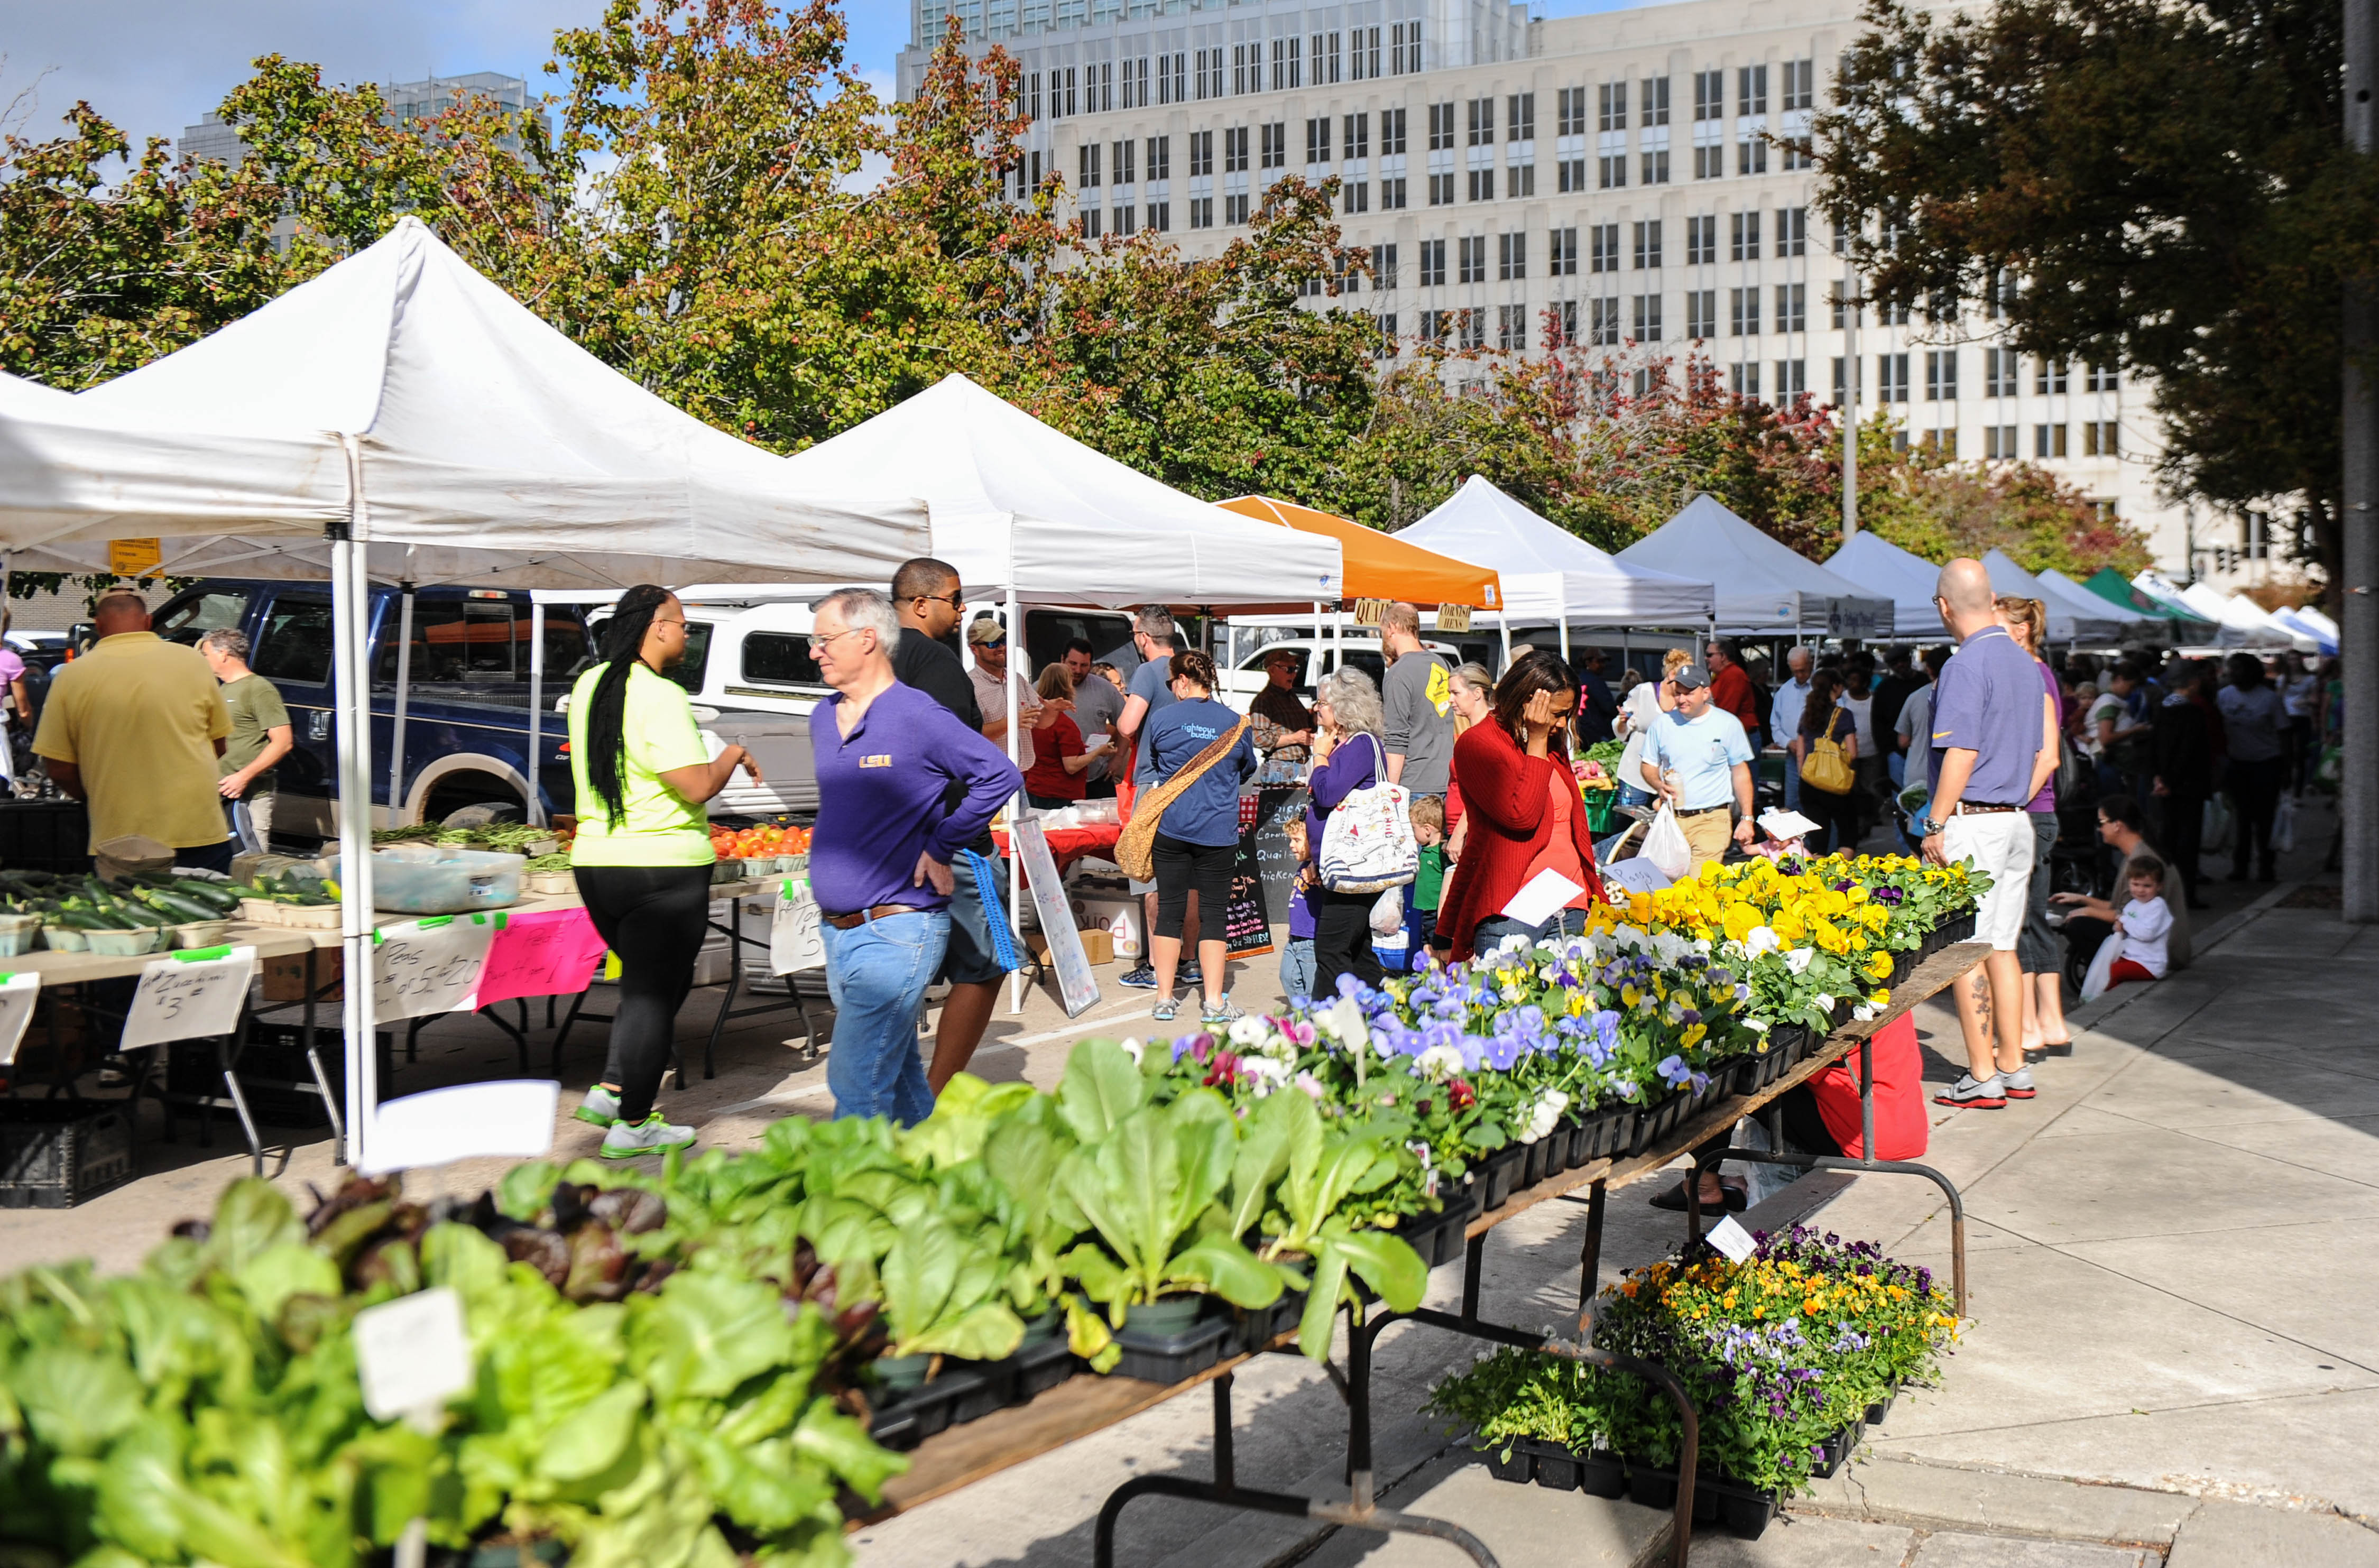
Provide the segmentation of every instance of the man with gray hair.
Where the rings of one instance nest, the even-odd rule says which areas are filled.
[[[918,1014],[949,941],[953,861],[1021,785],[1020,773],[1001,750],[929,695],[895,679],[891,657],[902,629],[888,599],[869,590],[851,589],[831,595],[815,609],[809,648],[834,696],[815,710],[811,734],[820,802],[811,862],[811,887],[820,908],[830,996],[837,1014],[827,1074],[838,1116],[885,1114],[908,1126],[932,1114],[933,1096],[915,1041]]]
[[[1388,782],[1398,784],[1413,797],[1443,797],[1448,792],[1454,738],[1451,672],[1444,661],[1420,642],[1419,609],[1410,603],[1390,604],[1382,621],[1383,648],[1388,663],[1381,685]]]
[[[1770,703],[1770,734],[1783,739],[1797,735],[1810,688],[1814,655],[1807,645],[1794,645],[1785,655],[1791,679],[1778,685]],[[1787,811],[1797,811],[1800,805],[1801,782],[1797,762],[1788,751],[1783,760],[1784,806]]]
[[[249,669],[250,642],[246,633],[235,628],[217,628],[202,635],[198,647],[221,686],[221,695],[233,725],[219,764],[222,776],[218,786],[232,829],[248,850],[260,853],[268,850],[278,763],[294,750],[294,732],[289,714],[276,685]]]

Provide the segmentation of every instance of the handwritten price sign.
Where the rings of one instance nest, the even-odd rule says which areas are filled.
[[[607,948],[583,909],[527,912],[511,916],[491,943],[475,993],[466,1005],[476,1008],[515,997],[574,995],[586,990]]]
[[[383,927],[375,934],[374,988],[376,1017],[385,1020],[439,1013],[465,1006],[477,986],[492,943],[506,918],[497,913],[429,917]]]
[[[121,1049],[129,1050],[177,1040],[231,1034],[235,1030],[255,971],[256,950],[252,946],[197,949],[153,960],[143,968],[126,1021]]]

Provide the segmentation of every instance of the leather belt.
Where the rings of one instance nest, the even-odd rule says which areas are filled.
[[[1733,810],[1732,802],[1706,807],[1698,808],[1677,808],[1674,813],[1679,818],[1700,815],[1721,811],[1729,811]]]
[[[2023,803],[1995,803],[1961,801],[1951,811],[1951,815],[1998,814],[2022,812],[2027,808]]]
[[[908,913],[922,912],[912,907],[896,904],[880,904],[861,911],[843,914],[821,914],[823,923],[839,929],[851,930],[874,921]]]

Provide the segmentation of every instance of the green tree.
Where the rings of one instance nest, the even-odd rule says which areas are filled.
[[[2161,473],[2170,488],[2231,507],[2301,497],[2314,515],[2323,561],[2337,566],[2341,300],[2345,277],[2371,270],[2379,232],[2379,170],[2343,144],[2341,12],[2332,0],[2003,0],[1978,13],[1938,12],[1869,0],[1865,32],[1847,55],[1839,104],[1817,121],[1822,203],[1861,233],[1854,248],[1870,296],[1950,318],[1953,305],[1995,298],[2013,344],[2031,356],[2120,367],[2151,377],[2168,438]]]

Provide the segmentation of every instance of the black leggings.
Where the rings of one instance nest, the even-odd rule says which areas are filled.
[[[1206,940],[1224,940],[1223,917],[1228,906],[1230,883],[1238,854],[1238,842],[1217,846],[1191,844],[1159,832],[1153,840],[1153,857],[1157,885],[1157,909],[1153,935],[1178,940],[1184,932],[1189,899],[1195,892],[1202,913],[1202,936]]]
[[[1336,999],[1338,976],[1350,973],[1366,986],[1378,987],[1385,974],[1372,946],[1369,919],[1377,893],[1338,893],[1320,888],[1309,894],[1309,905],[1316,920],[1314,997],[1326,1001]]]
[[[580,866],[574,869],[578,889],[593,924],[620,961],[619,999],[610,1030],[603,1080],[620,1086],[620,1119],[633,1123],[647,1116],[671,1055],[676,1016],[692,984],[695,959],[706,935],[711,867]]]
[[[1856,789],[1837,794],[1816,788],[1804,778],[1800,792],[1800,813],[1819,825],[1819,832],[1810,836],[1809,847],[1814,853],[1854,852],[1858,842]]]

